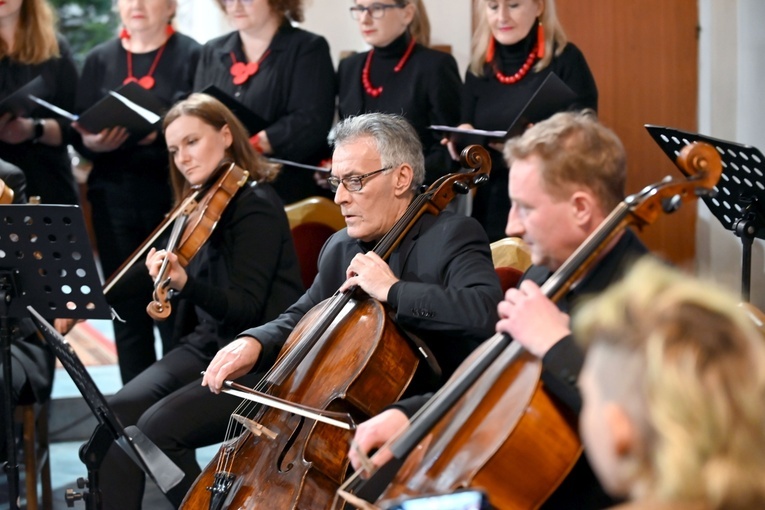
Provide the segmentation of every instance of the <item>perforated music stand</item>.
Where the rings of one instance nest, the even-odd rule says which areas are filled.
[[[98,489],[98,469],[111,444],[115,441],[128,455],[157,485],[165,493],[179,483],[184,475],[183,471],[179,468],[135,426],[123,427],[118,418],[111,410],[105,398],[68,342],[38,313],[31,307],[27,307],[33,320],[78,388],[99,423],[90,439],[80,450],[80,459],[88,466],[89,494],[86,498],[86,508],[93,509],[101,508],[101,495]],[[76,499],[67,494],[68,503]]]
[[[109,308],[100,290],[100,285],[80,210],[75,206],[7,205],[0,209],[0,312],[3,361],[6,438],[8,453],[7,472],[11,507],[15,509],[18,492],[18,478],[10,392],[12,381],[10,354],[12,338],[10,320],[19,321],[28,317],[27,306],[32,306],[51,316],[79,318],[109,318]]]
[[[702,198],[712,213],[725,228],[734,232],[741,240],[743,249],[742,256],[741,289],[743,300],[750,301],[751,263],[751,250],[754,238],[765,239],[765,157],[757,148],[675,129],[651,125],[645,125],[648,132],[669,158],[676,164],[678,154],[684,146],[697,141],[706,143],[714,147],[721,156],[723,171],[720,179],[710,195]]]
[[[72,377],[99,421],[99,425],[84,449],[80,453],[80,458],[87,464],[91,483],[89,496],[86,500],[87,508],[99,508],[96,471],[112,440],[122,439],[129,443],[134,440],[121,427],[75,354],[62,355],[62,349],[56,349],[56,340],[63,340],[42,317],[106,319],[112,315],[102,291],[81,211],[77,206],[63,205],[7,205],[0,207],[0,313],[3,356],[3,371],[7,386],[12,382],[10,355],[11,336],[9,320],[28,319],[31,314],[37,325]],[[6,387],[4,393],[9,458],[7,463],[10,507],[15,509],[18,493],[18,468],[15,455],[10,389]],[[136,461],[146,470],[146,463],[141,463],[140,458]],[[96,468],[91,478],[91,466]],[[84,381],[89,381],[89,385],[80,385]],[[168,460],[172,468],[178,469]]]

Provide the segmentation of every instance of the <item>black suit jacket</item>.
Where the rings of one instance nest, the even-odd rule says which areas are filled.
[[[412,229],[389,259],[389,266],[400,281],[389,290],[388,301],[396,324],[419,337],[432,351],[446,377],[483,340],[492,334],[497,319],[496,304],[502,296],[498,278],[494,270],[486,235],[475,220],[446,211],[437,216],[425,214]],[[319,256],[319,271],[313,284],[301,298],[274,321],[241,334],[256,337],[264,347],[261,358],[255,369],[271,366],[283,344],[298,321],[314,306],[334,294],[345,280],[346,269],[354,256],[371,248],[348,236],[344,228],[328,240]]]

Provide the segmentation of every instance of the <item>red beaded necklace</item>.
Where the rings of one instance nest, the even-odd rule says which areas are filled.
[[[246,63],[237,61],[234,52],[230,52],[230,56],[233,63],[230,68],[230,73],[233,77],[233,83],[236,85],[241,85],[248,81],[250,77],[256,74],[259,70],[261,64],[271,51],[267,49],[257,62],[250,62]]]
[[[371,83],[370,78],[370,73],[371,61],[374,53],[374,49],[371,49],[368,54],[362,72],[362,85],[367,94],[374,98],[379,97],[383,91],[383,86],[374,87]],[[404,54],[394,68],[394,72],[400,72],[403,68],[408,60],[413,50],[416,43],[415,39],[412,38]]]
[[[168,37],[159,49],[153,61],[147,74],[139,79],[136,78],[133,73],[132,57],[132,53],[130,50],[126,50],[127,54],[127,77],[123,80],[123,84],[135,82],[147,90],[152,89],[155,85],[156,81],[153,75],[156,69],[169,39],[175,32],[172,26],[168,24],[166,30]],[[120,34],[120,39],[130,39],[130,34],[124,27]]]
[[[500,71],[494,60],[496,43],[493,36],[489,41],[486,56],[486,62],[491,64],[497,80],[504,84],[514,84],[523,78],[531,68],[537,58],[542,59],[545,54],[545,35],[543,25],[540,20],[537,25],[537,43],[531,51],[522,67],[512,76],[507,76]]]
[[[536,44],[524,63],[516,73],[510,76],[503,74],[499,69],[497,65],[493,60],[489,61],[491,65],[497,80],[504,84],[513,84],[521,80],[526,75],[533,65],[537,58],[538,54]]]

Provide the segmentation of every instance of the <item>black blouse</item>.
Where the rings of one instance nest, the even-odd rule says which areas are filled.
[[[212,84],[233,97],[265,120],[269,126],[265,129],[274,157],[300,163],[315,164],[328,155],[327,137],[333,121],[335,84],[333,67],[327,41],[322,37],[285,23],[275,35],[269,47],[270,51],[260,64],[258,72],[242,85],[235,85],[230,74],[233,54],[237,62],[246,62],[241,39],[236,31],[205,43],[194,81],[194,90],[201,91]],[[317,190],[310,171],[293,167],[285,167],[273,185],[286,204],[314,195]]]
[[[27,196],[40,196],[43,203],[78,204],[77,193],[70,162],[65,144],[55,147],[29,141],[18,144],[7,144],[0,141],[0,157],[22,169],[27,176]],[[61,56],[35,65],[22,64],[6,58],[0,60],[0,101],[30,81],[38,76],[42,76],[49,93],[46,98],[50,102],[68,111],[73,109],[78,78],[76,68],[67,42],[62,36],[58,36],[58,40]],[[68,126],[68,121],[62,119],[44,107],[39,106],[33,109],[31,117],[56,119],[62,127]]]
[[[407,61],[397,74],[394,69],[406,51],[410,40],[410,34],[406,33],[386,47],[375,49],[370,68],[370,80],[373,86],[383,86],[383,92],[376,98],[366,93],[361,81],[362,72],[369,51],[356,54],[341,61],[338,70],[338,110],[340,118],[363,113],[378,112],[403,115],[416,129],[424,148],[426,171],[426,183],[431,183],[439,177],[452,171],[455,165],[444,146],[440,145],[441,135],[427,128],[435,124],[457,126],[460,114],[460,97],[462,85],[455,59],[451,55],[416,44]]]
[[[168,186],[168,158],[164,137],[160,136],[151,144],[144,146],[128,142],[118,149],[107,153],[92,153],[83,147],[78,136],[74,136],[73,142],[79,151],[93,162],[93,169],[88,179],[89,188],[100,186],[116,186],[124,179],[141,179],[154,184]],[[175,33],[168,40],[154,72],[155,84],[151,91],[168,109],[172,104],[188,95],[191,90],[201,47],[196,41],[182,34]],[[81,76],[81,85],[77,91],[76,112],[82,112],[93,105],[113,90],[119,88],[127,77],[127,53],[119,39],[113,39],[97,46],[88,53]],[[138,78],[145,76],[153,64],[159,49],[146,53],[132,54],[133,75]]]

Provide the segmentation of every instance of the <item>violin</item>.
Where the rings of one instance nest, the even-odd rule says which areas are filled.
[[[14,196],[14,191],[0,178],[0,205],[7,204],[12,204]]]
[[[358,508],[383,508],[415,495],[447,493],[466,487],[480,488],[488,494],[492,507],[502,510],[538,508],[564,479],[581,454],[574,414],[553,398],[541,381],[542,362],[504,334],[497,334],[482,344],[460,367],[452,377],[411,420],[411,425],[386,446],[394,457],[364,482],[356,472],[340,489],[335,505],[342,499]],[[629,226],[641,228],[651,224],[662,214],[676,210],[682,203],[711,192],[722,172],[720,156],[714,148],[705,144],[693,144],[685,147],[678,157],[678,164],[692,177],[681,180],[666,180],[648,187],[624,200],[547,281],[540,289],[554,302],[563,297],[575,282],[591,269],[604,249]]]
[[[209,238],[227,206],[239,190],[247,181],[250,173],[231,162],[223,162],[205,185],[193,187],[190,194],[191,199],[183,201],[184,207],[173,222],[173,226],[166,250],[176,254],[181,265],[185,268]],[[156,321],[164,320],[171,314],[172,308],[170,302],[173,292],[170,286],[171,280],[166,276],[169,269],[169,262],[167,256],[163,261],[154,282],[153,300],[147,305],[147,313]]]
[[[181,504],[182,509],[260,509],[329,508],[337,488],[345,477],[348,465],[347,449],[356,421],[376,414],[400,397],[413,377],[419,361],[416,351],[390,318],[383,304],[354,288],[343,292],[339,291],[310,310],[298,323],[288,338],[276,362],[257,387],[257,391],[287,402],[298,402],[320,414],[329,412],[346,416],[343,426],[332,426],[321,420],[308,420],[305,414],[289,413],[272,408],[243,403],[232,417],[229,435],[216,456],[199,476]],[[473,146],[463,151],[462,163],[474,171],[444,176],[423,193],[416,197],[403,215],[372,250],[386,260],[422,215],[440,213],[456,195],[466,193],[473,187],[487,181],[491,162],[485,148]]]

